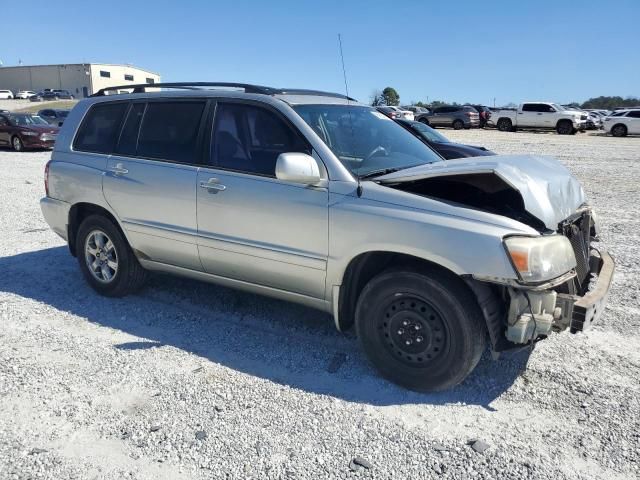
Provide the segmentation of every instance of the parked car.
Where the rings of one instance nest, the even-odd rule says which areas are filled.
[[[406,119],[413,120],[414,116],[413,117],[413,112],[400,109],[399,107],[391,106],[380,106],[376,107],[380,112],[393,119],[397,119],[402,118]]]
[[[465,379],[476,366],[489,340],[494,351],[520,348],[564,329],[575,333],[589,328],[602,315],[615,264],[603,248],[590,249],[598,227],[579,181],[557,160],[535,156],[498,156],[444,161],[431,148],[379,111],[338,94],[224,83],[154,84],[160,91],[109,96],[107,88],[82,101],[70,112],[45,170],[45,197],[40,201],[44,219],[66,241],[87,283],[100,294],[119,298],[142,287],[148,270],[173,273],[301,303],[331,313],[338,329],[344,330],[355,324],[358,339],[370,360],[385,377],[407,388],[424,391],[449,388]]]
[[[443,135],[421,122],[401,119],[396,121],[406,128],[413,134],[426,143],[440,155],[447,160],[459,158],[496,155],[495,153],[486,149],[485,147],[467,145],[452,142]]]
[[[617,111],[605,118],[603,123],[605,132],[617,137],[623,137],[629,134],[636,135],[640,134],[640,109],[628,109]]]
[[[412,112],[414,116],[413,120],[417,121],[419,116],[423,114],[429,113],[430,110],[424,107],[418,106],[401,106],[400,108],[403,110]]]
[[[13,92],[9,90],[0,90],[0,99],[13,99],[14,97]]]
[[[16,151],[21,151],[25,149],[44,148],[53,148],[59,129],[50,125],[44,120],[38,116],[26,113],[4,113],[0,115],[0,146],[9,146]]]
[[[60,109],[41,109],[37,114],[42,118],[52,125],[58,126],[62,126],[69,113],[70,110]]]
[[[38,102],[51,100],[68,99],[74,99],[74,96],[67,90],[51,90],[47,89],[39,92],[33,96],[29,98],[31,101]]]
[[[421,121],[432,127],[451,127],[457,130],[464,128],[477,128],[480,124],[479,113],[473,107],[467,106],[442,106],[434,108],[431,112],[420,117]]]
[[[36,95],[36,92],[25,90],[21,90],[17,92],[15,98],[20,99],[27,99],[34,95]]]
[[[574,134],[578,131],[582,131],[586,129],[586,124],[588,116],[585,112],[568,111],[561,106],[551,102],[526,102],[519,105],[515,111],[505,109],[494,112],[488,122],[490,126],[497,126],[498,130],[503,131],[514,131],[518,129],[547,130],[556,130],[558,134]]]
[[[486,126],[487,122],[491,116],[492,113],[490,108],[486,106],[480,105],[469,105],[472,107],[479,113],[479,126],[480,128],[484,128]]]

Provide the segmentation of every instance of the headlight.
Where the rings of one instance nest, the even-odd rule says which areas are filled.
[[[40,133],[29,131],[24,131],[23,130],[22,135],[29,136],[38,136],[39,134]]]
[[[523,282],[537,283],[553,279],[568,272],[576,267],[576,261],[573,249],[568,239],[560,235],[551,235],[536,237],[509,237],[505,239],[504,243],[513,265]]]

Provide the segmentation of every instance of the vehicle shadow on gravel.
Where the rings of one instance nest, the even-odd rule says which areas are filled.
[[[463,384],[449,391],[432,394],[421,394],[404,390],[380,378],[367,362],[352,332],[342,334],[336,331],[330,316],[305,307],[204,283],[166,276],[154,276],[147,287],[139,294],[117,299],[100,297],[86,284],[74,259],[65,247],[56,247],[0,258],[0,292],[8,292],[49,305],[62,312],[68,312],[96,324],[125,332],[139,338],[113,346],[124,354],[135,355],[141,350],[152,348],[177,348],[238,371],[308,392],[327,395],[349,401],[374,405],[425,404],[443,405],[453,403],[475,404],[492,410],[491,402],[502,394],[516,381],[528,361],[528,351],[504,356],[499,361],[492,361],[486,353],[477,368]]]

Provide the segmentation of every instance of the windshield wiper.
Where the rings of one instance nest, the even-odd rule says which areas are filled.
[[[395,167],[393,168],[388,168],[376,170],[374,170],[365,174],[357,176],[361,180],[371,178],[388,174],[396,172],[403,169],[408,167]]]

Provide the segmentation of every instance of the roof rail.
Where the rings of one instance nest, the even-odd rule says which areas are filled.
[[[351,101],[357,101],[355,99],[342,94],[335,93],[315,90],[301,89],[285,88],[280,89],[275,89],[273,94],[290,95],[305,95],[324,96],[329,97],[340,98],[345,99]]]
[[[163,83],[135,84],[114,86],[103,88],[90,96],[94,97],[103,96],[110,91],[133,89],[133,93],[145,93],[147,88],[167,88],[191,90],[197,90],[203,87],[216,87],[239,88],[244,89],[246,93],[272,94],[277,92],[277,90],[269,87],[241,83],[225,82],[174,82],[172,83]]]

